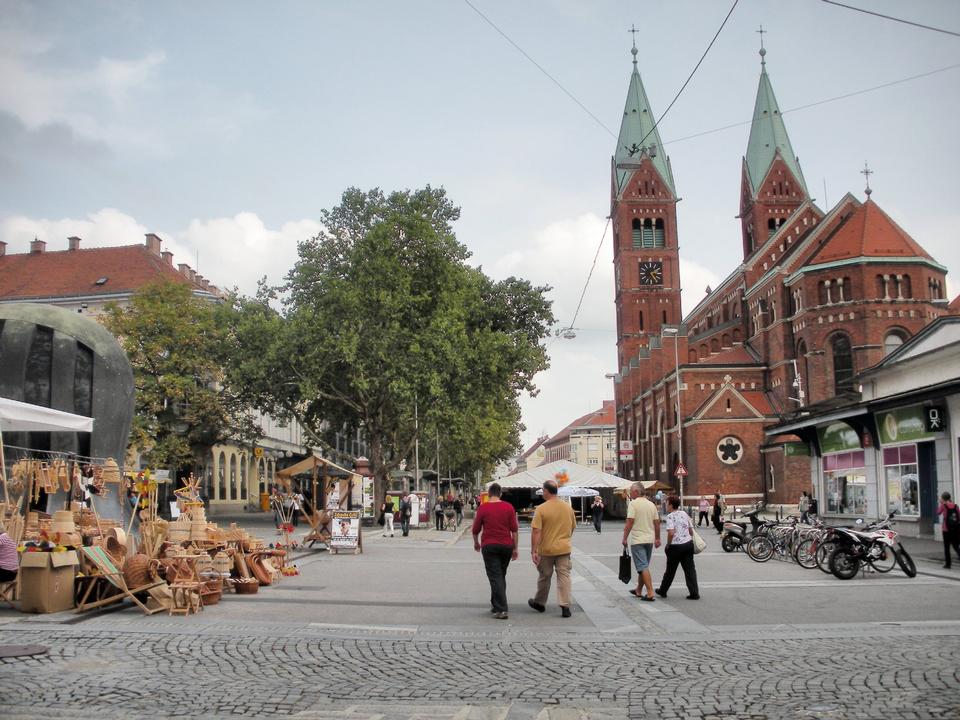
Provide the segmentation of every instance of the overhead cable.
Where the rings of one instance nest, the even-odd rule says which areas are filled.
[[[874,11],[849,5],[833,0],[822,0],[822,2],[855,11],[897,22],[932,31],[950,35],[960,37],[960,32],[945,29],[927,25],[892,16],[887,15]]]

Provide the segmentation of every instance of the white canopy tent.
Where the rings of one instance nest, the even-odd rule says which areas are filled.
[[[562,471],[566,472],[568,480],[564,487],[579,487],[599,489],[605,488],[622,489],[630,488],[631,481],[588,467],[576,464],[566,459],[544,464],[530,470],[506,477],[498,481],[504,490],[513,489],[536,489],[541,487],[545,481],[555,479],[556,475]]]
[[[78,415],[28,403],[21,402],[0,397],[0,432],[34,431],[39,432],[93,432],[93,418]]]

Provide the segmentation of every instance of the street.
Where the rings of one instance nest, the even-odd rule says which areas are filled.
[[[587,524],[575,534],[573,617],[562,620],[552,593],[546,614],[535,613],[526,606],[536,580],[529,558],[529,528],[521,528],[521,556],[508,573],[509,620],[491,619],[487,582],[469,534],[416,530],[407,538],[367,534],[362,556],[308,553],[298,561],[302,574],[250,597],[226,595],[221,603],[193,617],[143,616],[132,609],[94,615],[27,616],[0,610],[0,645],[38,644],[49,648],[49,654],[0,660],[0,700],[5,718],[287,717],[371,720],[378,718],[537,718],[555,720],[581,718],[951,718],[960,716],[960,600],[960,572],[942,570],[925,549],[914,553],[921,574],[910,580],[896,569],[888,575],[862,575],[848,582],[783,562],[754,563],[742,553],[723,554],[715,531],[704,532],[709,548],[697,558],[702,600],[689,601],[680,572],[668,599],[641,604],[616,577],[622,523],[607,522],[600,536]],[[663,552],[657,551],[652,567],[656,584],[663,570]]]

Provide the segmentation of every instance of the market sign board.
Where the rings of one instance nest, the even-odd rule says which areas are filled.
[[[619,444],[619,459],[623,461],[628,461],[633,459],[633,442],[629,440],[621,440]]]
[[[941,406],[911,406],[878,413],[874,416],[882,445],[905,443],[934,439],[946,428],[946,409]]]
[[[852,427],[844,422],[839,421],[817,428],[821,451],[821,454],[831,453],[857,449],[861,449],[860,437]]]
[[[357,548],[360,534],[360,510],[335,510],[333,512],[330,546],[339,550],[349,550]]]

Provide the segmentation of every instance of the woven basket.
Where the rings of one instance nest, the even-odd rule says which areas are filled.
[[[234,583],[235,592],[238,594],[256,594],[259,589],[259,582],[255,581],[244,582],[238,581]]]
[[[123,573],[126,584],[131,588],[135,588],[146,584],[151,581],[151,560],[146,554],[135,554],[126,559],[123,565]]]
[[[105,462],[102,469],[102,478],[104,483],[120,483],[122,478],[117,462],[112,458],[108,458]]]

